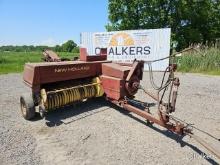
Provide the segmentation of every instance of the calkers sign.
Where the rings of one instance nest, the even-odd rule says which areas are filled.
[[[137,30],[119,31],[107,32],[102,32],[90,33],[86,32],[81,34],[81,46],[87,48],[88,53],[91,55],[95,55],[99,54],[101,48],[107,48],[108,60],[125,63],[130,63],[134,61],[134,59],[141,60],[153,60],[165,57],[169,55],[170,47],[170,28],[163,29],[159,29]],[[157,63],[153,64],[153,70],[164,70],[170,61],[166,60],[165,61],[161,61]],[[147,67],[144,68],[147,69]]]

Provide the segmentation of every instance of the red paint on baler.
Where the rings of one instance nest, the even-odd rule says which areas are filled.
[[[125,94],[125,90],[124,85],[125,87],[125,81],[122,79],[112,77],[104,75],[100,76],[101,78],[103,88],[105,93],[107,97],[115,100],[119,100],[120,98],[124,98]]]
[[[98,61],[92,62],[72,61],[66,61],[64,62],[36,63],[29,63],[25,64],[24,75],[24,79],[25,83],[29,85],[30,87],[34,88],[43,84],[69,80],[77,79],[81,78],[94,77],[101,75],[101,64],[109,61]]]
[[[123,79],[125,80],[131,68],[131,67],[126,66],[122,66],[118,64],[114,63],[103,63],[102,66],[102,74],[105,75],[114,77],[118,78]]]
[[[103,61],[107,60],[107,51],[105,49],[101,49],[100,55],[88,55],[87,50],[86,48],[80,48],[80,61]]]

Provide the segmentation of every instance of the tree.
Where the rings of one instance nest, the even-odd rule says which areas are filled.
[[[61,45],[62,51],[66,52],[70,52],[78,45],[72,40],[68,40],[68,41]]]
[[[79,46],[76,46],[73,50],[72,48],[72,53],[79,53]]]
[[[36,46],[31,45],[27,46],[29,45],[15,46],[11,45],[5,46],[0,46],[0,51],[8,51],[23,52],[40,51],[44,51],[45,49],[49,49],[53,50],[57,52],[63,52],[61,51],[68,52],[74,52],[78,53],[79,52],[79,48],[78,48],[76,43],[74,41],[70,40],[68,41],[60,46],[61,45],[57,45],[53,47],[52,47],[40,45]]]
[[[60,45],[56,45],[54,48],[54,51],[57,52],[62,52],[62,49]]]
[[[177,41],[178,45],[177,49],[182,49],[188,46],[193,43],[200,43],[213,42],[216,38],[220,38],[220,0],[155,0],[109,0],[109,22],[106,27],[108,31],[117,30],[145,29],[156,28],[163,28],[170,27],[172,30],[172,40]]]

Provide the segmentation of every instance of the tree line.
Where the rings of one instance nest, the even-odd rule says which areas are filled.
[[[52,50],[56,52],[68,52],[79,53],[79,48],[76,43],[72,40],[68,40],[68,41],[64,43],[61,45],[57,45],[52,47],[48,46],[35,46],[31,45],[27,46],[28,45],[19,46],[15,46],[11,45],[7,46],[2,46],[0,47],[0,51],[4,51],[17,52],[29,52],[38,51],[42,51],[46,49],[48,49]]]
[[[107,31],[120,30],[147,29],[160,28],[171,28],[172,34],[172,43],[176,43],[176,49],[179,50],[187,47],[192,44],[201,43],[205,44],[209,43],[213,44],[220,36],[220,0],[109,0],[109,4],[108,8],[109,12],[109,22],[106,26]]]

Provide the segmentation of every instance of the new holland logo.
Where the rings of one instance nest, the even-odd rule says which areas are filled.
[[[109,43],[108,54],[109,55],[149,55],[150,53],[150,49],[152,49],[148,46],[136,46],[136,44],[134,40],[131,35],[125,32],[121,32],[114,34],[111,38]]]
[[[55,68],[54,71],[56,73],[70,72],[81,71],[85,70],[89,70],[91,68],[88,66],[77,66],[75,67],[69,67]]]

